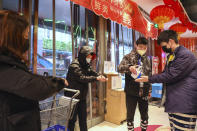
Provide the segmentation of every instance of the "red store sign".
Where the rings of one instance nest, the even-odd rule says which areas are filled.
[[[152,37],[150,38],[156,39],[158,34],[158,32],[157,28],[154,27],[154,25],[148,22],[141,13],[136,3],[130,0],[70,0],[73,1],[75,3],[85,7],[93,11],[98,15],[102,15],[104,18],[109,19],[125,26],[129,28],[135,29],[143,34],[147,37]]]

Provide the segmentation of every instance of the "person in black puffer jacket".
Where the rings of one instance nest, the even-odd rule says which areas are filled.
[[[26,63],[27,60],[25,55],[29,48],[28,37],[29,27],[28,23],[25,19],[25,17],[15,12],[11,11],[1,10],[0,13],[0,106],[0,125],[1,131],[41,131],[40,112],[39,105],[39,101],[47,98],[58,92],[66,86],[65,84],[68,84],[66,80],[58,78],[52,77],[45,77],[30,73]]]
[[[74,131],[75,123],[77,119],[77,114],[79,118],[80,131],[87,131],[87,120],[86,103],[86,99],[88,91],[88,83],[90,82],[99,81],[103,82],[107,80],[104,76],[98,74],[97,72],[93,71],[90,65],[90,63],[93,59],[95,55],[95,54],[89,46],[82,46],[79,52],[78,58],[75,59],[70,65],[68,70],[67,79],[69,83],[69,87],[72,89],[80,90],[80,94],[78,98],[80,100],[76,107],[73,118],[69,121],[69,125],[68,127],[69,131]],[[67,96],[71,96],[73,94],[69,94],[68,92],[65,92],[66,97]]]

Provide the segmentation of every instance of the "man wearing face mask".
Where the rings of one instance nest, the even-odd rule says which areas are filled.
[[[127,121],[128,131],[134,131],[134,123],[133,125],[134,120],[134,116],[137,104],[138,102],[138,105],[141,117],[141,127],[142,131],[146,131],[148,123],[148,97],[150,96],[151,90],[151,85],[148,83],[139,83],[135,82],[135,78],[132,77],[131,74],[136,74],[136,68],[140,66],[142,67],[142,71],[141,73],[145,75],[150,75],[151,73],[151,65],[149,60],[146,54],[148,42],[147,38],[141,37],[136,41],[136,49],[132,51],[124,57],[119,66],[118,69],[120,73],[125,73],[125,89],[126,99],[127,117]]]
[[[87,131],[87,118],[86,107],[87,109],[86,103],[86,99],[88,91],[88,83],[96,81],[99,81],[104,82],[108,80],[103,76],[98,74],[97,72],[93,71],[90,65],[91,61],[95,58],[96,55],[89,46],[82,46],[79,52],[78,58],[77,58],[71,63],[69,67],[67,76],[67,80],[69,83],[69,88],[73,89],[80,90],[80,94],[78,98],[80,100],[76,107],[73,117],[69,122],[69,126],[68,127],[69,131],[74,131],[75,124],[78,116],[79,120],[80,131]],[[68,96],[73,96],[70,94],[68,94],[68,92],[65,92],[65,95]]]
[[[166,65],[164,70],[161,74],[157,74],[152,76],[143,76],[135,81],[138,82],[162,83],[166,85],[164,89],[165,107],[165,113],[166,111],[169,115],[169,119],[171,128],[172,131],[194,131],[195,129],[197,114],[197,60],[192,52],[190,51],[186,48],[180,45],[179,45],[176,32],[172,30],[167,30],[162,32],[161,32],[158,38],[158,45],[162,46],[163,51],[169,54],[168,57]]]

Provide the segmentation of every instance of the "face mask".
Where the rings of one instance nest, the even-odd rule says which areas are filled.
[[[24,53],[29,50],[30,45],[29,40],[30,39],[26,39],[24,43],[24,48],[23,46],[22,52]]]
[[[146,50],[137,50],[138,54],[142,56],[146,53]]]
[[[166,46],[162,46],[162,50],[166,53],[172,53],[172,52],[171,48],[167,48]]]
[[[86,58],[87,63],[90,63],[91,61],[91,59],[90,58]]]

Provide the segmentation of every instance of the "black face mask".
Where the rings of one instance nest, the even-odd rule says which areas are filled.
[[[172,53],[172,49],[170,48],[165,47],[167,46],[162,46],[162,50],[166,53]]]
[[[24,53],[29,50],[30,45],[29,40],[30,39],[26,39],[24,44],[24,48],[22,50],[23,54]]]

